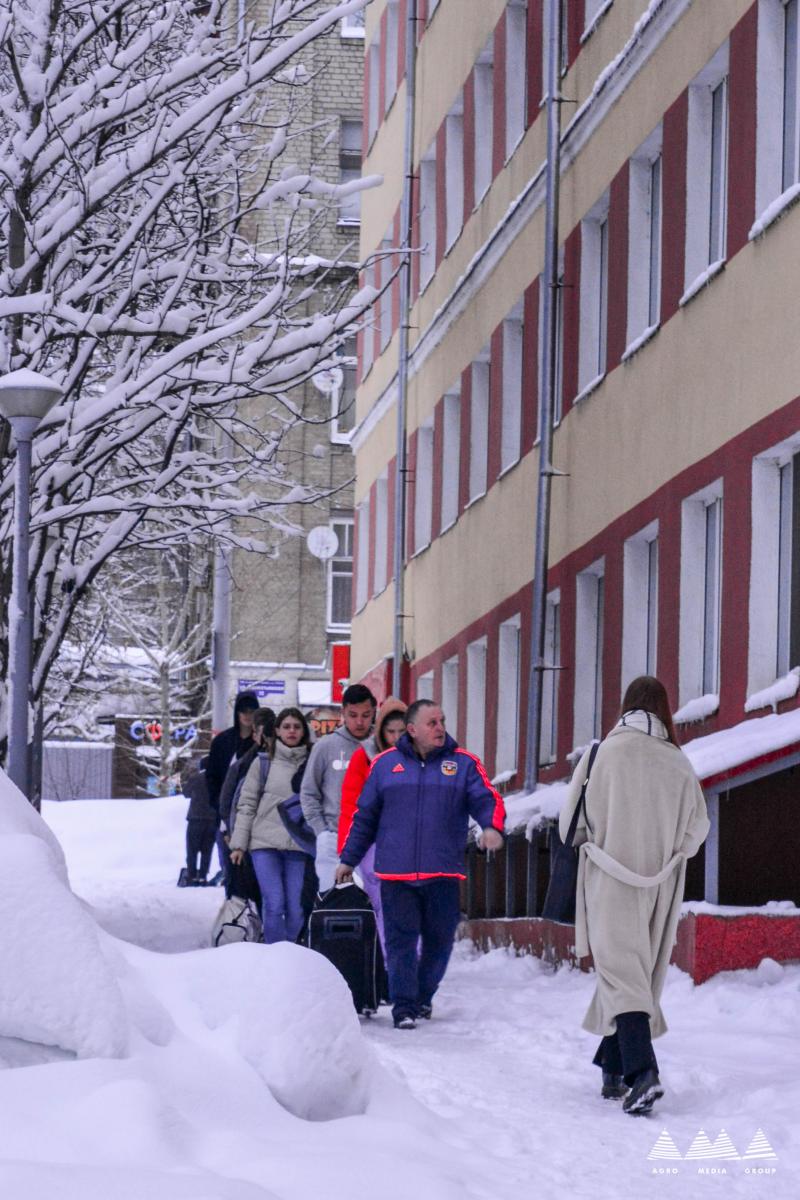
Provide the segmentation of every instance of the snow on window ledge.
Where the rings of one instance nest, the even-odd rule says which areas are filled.
[[[687,304],[714,278],[725,269],[726,259],[720,259],[708,266],[690,285],[679,300],[679,307],[683,307]]]
[[[613,5],[614,0],[605,0],[605,1],[591,19],[590,23],[585,29],[580,38],[579,43],[582,46],[592,36],[600,22],[605,15]]]
[[[793,698],[800,688],[800,667],[795,667],[768,687],[753,694],[746,699],[744,706],[744,712],[753,712],[763,708],[771,707],[774,713],[781,701]]]
[[[646,328],[639,337],[629,344],[621,357],[621,362],[626,362],[633,358],[652,338],[656,334],[660,328],[660,321]]]
[[[673,721],[677,724],[686,724],[700,722],[715,714],[719,708],[719,694],[710,693],[689,701],[673,714]]]
[[[592,379],[578,394],[573,401],[573,405],[577,405],[587,398],[599,387],[605,378],[607,372],[602,372]]]
[[[748,234],[748,240],[752,241],[763,235],[770,226],[800,199],[800,183],[796,183],[786,190],[761,213],[752,226]]]

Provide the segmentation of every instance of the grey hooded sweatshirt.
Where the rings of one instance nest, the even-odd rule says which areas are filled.
[[[337,833],[344,776],[354,751],[366,743],[349,733],[344,725],[320,739],[313,747],[303,779],[300,793],[302,810],[306,820],[318,836],[326,831]]]

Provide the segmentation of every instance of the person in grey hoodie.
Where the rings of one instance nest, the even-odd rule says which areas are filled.
[[[369,736],[374,722],[376,702],[372,692],[364,684],[352,684],[345,690],[342,700],[343,725],[316,743],[311,753],[300,792],[303,815],[316,834],[317,848],[315,863],[321,893],[334,886],[336,868],[338,864],[337,841],[343,779],[352,756]]]
[[[275,738],[266,763],[260,753],[254,760],[248,772],[238,801],[231,843],[231,862],[238,866],[249,850],[261,893],[264,942],[270,944],[284,940],[297,941],[305,920],[302,897],[306,865],[309,858],[297,845],[285,827],[278,810],[278,804],[298,791],[309,756],[310,732],[305,716],[296,707],[282,710],[276,721]]]

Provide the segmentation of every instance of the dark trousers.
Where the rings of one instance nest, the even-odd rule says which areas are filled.
[[[624,1076],[626,1083],[630,1086],[642,1071],[652,1068],[658,1070],[657,1063],[652,1044],[648,1014],[644,1012],[628,1012],[616,1015],[616,1032],[603,1038],[593,1061],[607,1073]]]
[[[446,970],[460,918],[459,883],[456,879],[438,878],[420,884],[381,881],[381,898],[383,907],[389,992],[394,1019],[417,1015],[420,1005],[430,1004]]]
[[[205,879],[208,874],[216,833],[216,826],[215,822],[202,819],[188,819],[187,824],[186,844],[187,858],[187,870],[189,878],[193,879],[198,878]],[[197,865],[198,855],[200,859],[199,870]]]

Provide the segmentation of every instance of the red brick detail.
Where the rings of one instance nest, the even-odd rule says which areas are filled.
[[[398,13],[398,56],[397,79],[398,88],[405,76],[406,66],[406,34],[408,18],[408,0],[399,0]]]
[[[460,460],[459,483],[459,515],[464,511],[469,501],[470,438],[471,432],[471,407],[472,375],[471,366],[462,372],[460,394]]]
[[[585,25],[585,0],[574,0],[564,6],[565,18],[568,22],[567,37],[567,47],[568,67],[571,67],[579,55],[581,47],[581,38]]]
[[[752,527],[751,514],[752,486],[752,455],[729,458],[725,479],[723,507],[722,577],[724,592],[721,615],[720,642],[724,649],[718,720],[722,727],[740,722],[747,695],[748,658],[748,638],[739,634],[748,627],[750,575],[747,565],[751,560]]]
[[[502,170],[505,162],[506,132],[506,98],[505,94],[506,78],[506,21],[504,12],[495,28],[494,36],[493,69],[493,140],[492,171],[493,179]]]
[[[612,182],[610,188],[608,228],[609,236],[608,261],[608,317],[606,370],[611,372],[619,363],[626,348],[627,338],[627,301],[629,197],[629,165],[627,161]]]
[[[522,401],[521,456],[527,454],[534,445],[538,432],[538,395],[539,373],[538,343],[539,321],[539,281],[538,276],[527,288],[524,297],[523,328]]]
[[[527,52],[526,59],[527,81],[527,105],[526,127],[534,124],[541,110],[540,105],[544,90],[543,67],[543,45],[544,29],[543,12],[544,0],[528,0],[527,21]],[[564,9],[570,7],[565,4]]]
[[[424,33],[427,24],[428,16],[428,0],[417,0],[417,42],[419,43]]]
[[[378,117],[378,125],[383,121],[387,106],[387,54],[388,32],[388,8],[384,8],[380,21],[379,30],[380,43],[379,68]]]
[[[416,491],[417,437],[416,429],[410,436],[408,442],[407,465],[406,512],[406,559],[411,558],[415,551],[414,518]]]
[[[562,414],[568,412],[578,392],[579,366],[580,286],[581,235],[581,228],[579,224],[566,239],[564,250],[563,325],[563,368],[562,375],[563,383]]]
[[[669,694],[677,703],[679,678],[677,633],[680,621],[681,506],[677,504],[672,507],[660,506],[658,538],[658,617],[657,672]],[[727,526],[723,520],[723,530]]]
[[[747,243],[749,230],[755,218],[756,162],[756,127],[757,99],[756,94],[758,5],[754,4],[731,31],[729,43],[729,126],[727,252],[730,258]]]
[[[390,461],[387,468],[387,521],[388,525],[386,541],[387,551],[387,567],[386,574],[387,582],[392,581],[394,577],[395,516],[395,499],[397,464],[397,460],[394,456]]]
[[[487,492],[493,485],[499,476],[501,464],[502,422],[503,356],[503,330],[502,323],[495,329],[490,341],[490,360],[488,438]]]
[[[446,123],[443,123],[436,136],[436,268],[440,264],[444,255],[446,243]]]
[[[665,324],[677,311],[684,288],[685,252],[687,127],[688,117],[688,92],[684,91],[663,116],[662,169],[662,256],[661,323]]]
[[[604,731],[612,727],[619,714],[619,701],[623,693],[621,682],[621,666],[623,603],[623,556],[622,543],[609,544],[604,560],[603,621],[603,657],[602,678],[603,686],[601,726]],[[631,681],[625,679],[624,686]]]
[[[369,525],[368,536],[369,540],[368,559],[368,580],[367,595],[370,599],[375,594],[375,568],[377,533],[377,507],[376,500],[377,486],[374,482],[369,493]]]
[[[463,181],[464,212],[462,216],[462,223],[472,212],[475,206],[475,109],[474,72],[471,72],[464,86],[463,93]]]
[[[434,410],[432,482],[432,507],[431,540],[439,536],[441,531],[442,489],[443,473],[442,468],[444,433],[444,404],[440,398]]]

